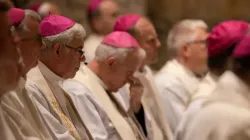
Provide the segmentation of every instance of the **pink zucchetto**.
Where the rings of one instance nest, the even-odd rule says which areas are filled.
[[[114,31],[116,32],[113,32],[106,36],[105,37],[102,42],[102,44],[103,44],[114,47],[119,48],[135,48],[139,47],[139,45],[135,38],[131,36],[131,35],[126,32],[118,31]]]
[[[88,6],[88,15],[89,15],[98,8],[100,4],[101,4],[103,0],[91,0],[91,1]]]
[[[119,17],[116,22],[114,26],[114,31],[127,31],[136,24],[139,19],[141,19],[141,16],[137,14],[126,14],[124,15]]]
[[[11,8],[8,12],[8,17],[14,26],[18,26],[21,22],[23,19],[25,15],[25,11],[23,9],[15,8]]]
[[[233,53],[233,56],[237,58],[241,57],[250,56],[250,34],[249,34],[245,36],[239,43],[236,47]]]
[[[47,36],[51,36],[56,35],[63,32],[67,30],[75,25],[75,22],[72,20],[68,18],[58,15],[50,15],[46,17],[41,21],[40,26],[40,30],[42,38],[43,37]]]
[[[219,55],[222,51],[235,45],[245,36],[249,28],[249,27],[248,23],[243,21],[237,20],[233,20],[229,21],[226,21],[219,24],[214,27],[211,32],[208,38],[208,53],[210,57],[213,56]]]

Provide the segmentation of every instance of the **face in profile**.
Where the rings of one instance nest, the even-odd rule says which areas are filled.
[[[59,59],[61,60],[58,60],[60,64],[59,66],[62,68],[62,71],[60,75],[58,75],[66,79],[69,78],[73,78],[80,67],[80,63],[84,61],[85,59],[85,57],[83,51],[82,52],[83,47],[83,43],[84,42],[75,40],[71,45],[64,44],[60,44],[60,48],[57,48],[60,50],[60,54]]]
[[[189,63],[192,68],[193,71],[198,74],[203,74],[207,69],[207,61],[208,57],[207,46],[206,41],[208,36],[208,32],[205,29],[199,28],[195,31],[199,34],[198,35],[194,41],[186,45],[186,58],[188,59]]]
[[[0,78],[1,76],[0,85],[0,89],[2,93],[13,89],[16,87],[20,77],[21,77],[22,68],[20,58],[21,56],[18,50],[18,44],[20,40],[15,31],[14,27],[11,28],[11,24],[8,19],[7,16],[7,12],[0,12],[0,28],[1,30],[0,35],[0,39],[2,40],[0,44]]]
[[[42,45],[42,40],[40,35],[39,26],[39,22],[35,19],[32,17],[28,16],[27,15],[23,21],[26,26],[29,30],[27,31],[20,31],[19,33],[21,41],[20,42],[20,46],[24,60],[25,67],[26,71],[27,72],[38,64],[38,60],[40,56],[40,52],[43,44]]]
[[[158,49],[160,48],[161,44],[158,38],[158,36],[156,32],[154,27],[153,26],[151,22],[146,19],[143,18],[139,20],[135,27],[137,30],[138,35],[138,39],[137,39],[140,45],[145,51],[147,56],[146,60],[146,64],[151,64],[155,62],[157,60],[158,56]]]
[[[102,29],[104,30],[105,34],[107,34],[113,31],[113,28],[116,21],[120,13],[120,9],[118,5],[112,0],[105,0],[107,1],[103,1],[100,5],[100,13],[101,13],[100,17],[100,21],[99,21],[102,25]]]
[[[121,62],[114,60],[113,64],[110,67],[110,72],[109,77],[111,82],[111,86],[108,88],[112,91],[115,92],[120,88],[126,84],[134,74],[140,67],[142,65],[142,61],[144,61],[138,56],[137,51],[135,51],[130,53],[125,61]]]

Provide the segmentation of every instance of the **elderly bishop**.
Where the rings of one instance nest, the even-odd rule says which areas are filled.
[[[148,66],[156,61],[158,54],[158,50],[161,44],[160,43],[156,32],[154,27],[150,21],[146,18],[136,14],[127,14],[118,18],[115,24],[114,29],[116,31],[124,31],[130,33],[137,40],[140,45],[140,47],[144,49],[146,53],[145,65],[141,69],[141,70],[137,72],[136,78],[138,78],[142,84],[144,89],[142,93],[135,93],[133,89],[135,89],[133,84],[128,84],[119,90],[119,92],[123,97],[130,96],[122,99],[127,103],[129,107],[133,109],[138,119],[142,126],[146,126],[148,138],[152,140],[156,139],[159,140],[164,139],[164,140],[172,138],[172,134],[163,113],[164,110],[155,84],[153,78],[152,70]],[[139,117],[139,115],[142,109],[144,109],[145,117]],[[141,124],[145,118],[145,124]]]
[[[145,139],[143,132],[135,117],[125,111],[123,107],[114,97],[114,93],[126,83],[133,78],[134,72],[138,70],[144,59],[145,53],[139,46],[136,40],[126,32],[113,32],[104,38],[101,44],[97,48],[95,58],[89,63],[87,68],[83,63],[74,80],[68,80],[63,83],[63,88],[71,97],[81,117],[85,122],[95,140],[141,140]]]
[[[28,78],[27,82],[26,87],[31,97],[36,104],[45,122],[47,127],[54,139],[65,140],[65,139],[70,140],[86,140],[91,139],[90,135],[74,106],[69,98],[67,98],[67,94],[62,90],[61,85],[64,79],[73,78],[78,70],[80,65],[80,62],[84,60],[83,52],[82,51],[84,40],[85,35],[85,31],[82,26],[67,18],[62,16],[56,15],[50,15],[44,18],[40,24],[40,29],[42,38],[46,46],[41,53],[40,61],[38,62],[38,66],[30,71],[27,76]]]

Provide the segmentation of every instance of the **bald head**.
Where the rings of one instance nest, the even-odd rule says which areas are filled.
[[[95,32],[99,34],[106,35],[112,32],[114,24],[120,13],[120,8],[116,2],[112,0],[103,0],[95,10],[90,13],[89,14],[89,19],[91,26],[94,31]]]
[[[159,49],[161,44],[158,38],[158,36],[155,29],[153,25],[147,18],[143,17],[141,17],[136,23],[135,25],[131,27],[128,31],[131,35],[135,37],[140,45],[146,52],[147,56],[146,60],[146,64],[150,64],[154,63],[157,59],[158,55],[158,49]]]
[[[37,12],[38,12],[39,15],[43,18],[49,15],[50,14],[61,15],[61,13],[60,9],[56,4],[49,2],[45,2],[43,3],[42,3],[40,7],[39,7]]]

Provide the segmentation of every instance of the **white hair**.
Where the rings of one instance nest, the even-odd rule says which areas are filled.
[[[33,20],[37,20],[40,24],[41,18],[36,12],[35,12],[31,10],[27,10],[29,9],[23,11],[25,12],[25,17],[29,16],[33,18],[35,19]],[[23,19],[18,27],[18,29],[21,29],[21,31],[27,31],[31,32],[29,28],[27,26],[24,21],[24,19]]]
[[[122,62],[125,61],[129,53],[134,52],[132,51],[136,51],[138,52],[137,55],[141,60],[145,59],[146,55],[146,52],[141,48],[135,48],[137,49],[131,48],[117,48],[103,44],[100,44],[97,48],[95,54],[96,60],[100,62],[104,61],[110,57],[113,57]]]
[[[49,11],[51,4],[52,3],[46,2],[42,3],[42,4],[39,8],[37,12],[42,18],[43,18],[49,15]]]
[[[61,43],[65,44],[70,45],[74,44],[74,41],[81,41],[83,45],[84,41],[84,39],[86,35],[85,29],[80,24],[76,23],[75,24],[75,25],[69,29],[59,34],[50,36],[43,37],[43,40],[45,44],[47,47],[51,47],[56,43]]]
[[[174,26],[169,32],[169,34],[167,40],[167,44],[169,52],[173,53],[176,56],[178,52],[178,51],[181,47],[187,43],[194,41],[198,36],[199,35],[197,31],[198,28],[203,28],[206,30],[208,27],[206,23],[204,21],[200,20],[190,19],[185,19],[187,20],[183,20],[176,24]]]

